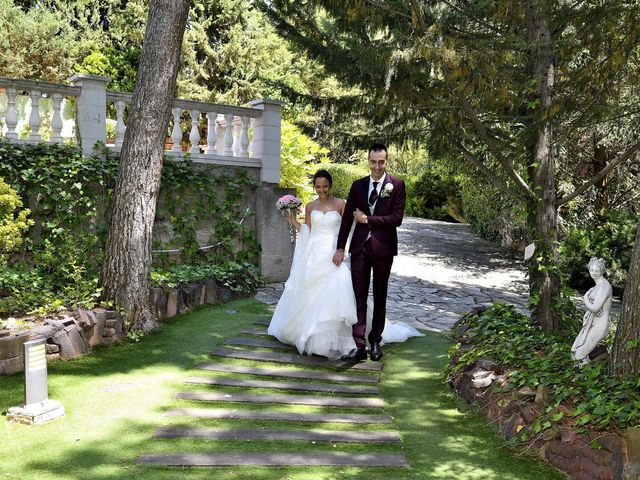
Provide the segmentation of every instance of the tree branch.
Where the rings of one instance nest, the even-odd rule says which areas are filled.
[[[590,187],[601,180],[611,171],[619,165],[633,156],[637,152],[640,150],[640,143],[636,143],[619,156],[589,180],[579,187],[572,193],[555,201],[557,206],[565,204],[585,192]]]
[[[462,107],[477,131],[483,139],[493,154],[502,166],[507,174],[515,181],[517,187],[524,195],[528,199],[533,199],[537,198],[534,192],[516,171],[510,161],[503,155],[498,141],[493,135],[489,133],[484,125],[478,117],[472,107],[461,95],[457,95]]]
[[[494,186],[503,191],[519,198],[524,197],[524,194],[519,190],[511,188],[505,181],[500,178],[466,148],[457,138],[454,143],[458,148],[466,159],[478,168]]]

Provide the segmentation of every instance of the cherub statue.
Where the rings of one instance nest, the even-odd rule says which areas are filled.
[[[583,298],[586,309],[583,319],[583,325],[581,330],[575,340],[571,349],[571,357],[585,365],[590,362],[589,355],[598,344],[602,340],[607,337],[609,330],[609,319],[612,301],[612,289],[611,285],[603,275],[605,268],[605,263],[603,259],[593,257],[589,262],[588,266],[590,275],[595,282],[595,286],[588,290]]]

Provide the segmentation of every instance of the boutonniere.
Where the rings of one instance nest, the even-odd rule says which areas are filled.
[[[382,190],[381,194],[380,195],[381,198],[385,198],[390,196],[393,190],[393,184],[389,183],[387,183]]]

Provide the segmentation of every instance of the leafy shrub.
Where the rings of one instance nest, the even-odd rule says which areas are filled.
[[[27,209],[22,209],[23,204],[16,191],[6,184],[4,180],[0,177],[0,264],[4,261],[7,254],[15,250],[21,246],[23,242],[22,233],[26,231],[34,222],[27,217],[31,211]]]
[[[506,246],[516,248],[520,247],[528,237],[526,222],[526,207],[524,203],[495,188],[486,182],[467,176],[461,183],[461,191],[462,205],[464,216],[471,226],[473,231],[487,240],[501,242]]]
[[[460,371],[472,365],[478,358],[489,358],[509,368],[509,387],[517,389],[526,385],[534,388],[541,384],[551,387],[552,403],[547,409],[547,414],[561,404],[574,408],[573,421],[579,426],[600,429],[622,429],[640,423],[640,391],[637,387],[637,382],[618,379],[607,374],[606,363],[592,363],[579,368],[569,355],[578,320],[565,319],[565,322],[572,322],[574,326],[562,332],[546,334],[526,316],[516,312],[513,307],[497,303],[479,315],[466,316],[461,323],[470,327],[473,347],[462,355],[455,371]],[[452,354],[458,349],[459,345],[450,349]],[[550,423],[542,428],[551,427]]]
[[[341,164],[330,164],[322,166],[332,175],[333,183],[332,195],[339,198],[346,199],[348,196],[352,183],[362,177],[369,175],[369,171],[367,167],[363,165]]]
[[[223,285],[238,293],[248,293],[254,291],[263,284],[263,280],[256,266],[247,262],[241,262],[231,261],[222,264],[190,265],[176,265],[166,269],[155,269],[151,274],[153,286],[158,286],[173,287],[186,284],[207,278],[215,278]]]
[[[282,126],[281,147],[281,179],[279,185],[286,188],[295,188],[298,195],[304,203],[311,201],[314,195],[311,179],[313,175],[318,169],[323,168],[328,161],[326,155],[328,151],[303,133],[299,128],[285,122]]]
[[[464,221],[460,195],[460,189],[457,179],[445,171],[427,167],[422,173],[416,176],[404,177],[407,190],[406,214],[414,216],[436,220],[451,221]]]
[[[585,290],[593,286],[593,281],[589,275],[587,265],[591,257],[602,257],[606,263],[606,276],[617,295],[623,291],[627,276],[627,270],[630,264],[632,250],[634,245],[638,222],[638,218],[633,212],[606,210],[599,221],[594,218],[585,220],[569,228],[560,245],[560,269],[568,278],[569,284],[574,288]]]

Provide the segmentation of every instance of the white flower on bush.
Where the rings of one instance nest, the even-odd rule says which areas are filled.
[[[394,187],[393,186],[391,183],[387,183],[384,187],[380,195],[381,198],[385,198],[391,195],[392,192]]]

